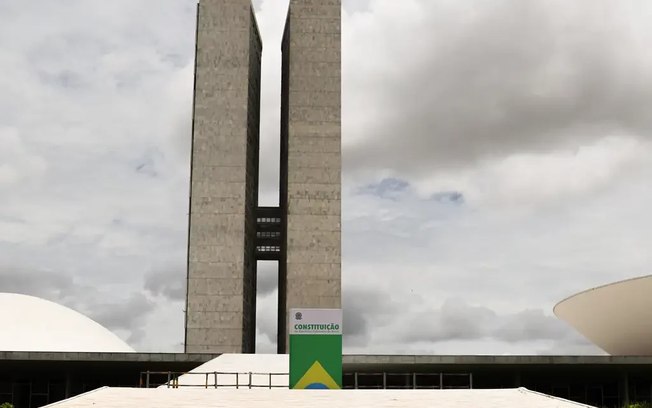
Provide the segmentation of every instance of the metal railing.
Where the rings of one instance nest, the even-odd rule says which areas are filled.
[[[289,373],[231,372],[222,372],[218,371],[202,372],[144,371],[140,373],[140,387],[149,388],[163,386],[170,388],[192,387],[211,388],[244,388],[248,389],[257,388],[289,388]],[[418,373],[354,372],[343,374],[343,388],[348,389],[473,389],[473,373]],[[181,376],[185,377],[180,380]]]
[[[371,372],[351,372],[343,374],[343,388],[346,389],[473,389],[473,377],[472,373],[447,373],[443,372],[437,373],[417,372],[409,373]]]
[[[140,379],[139,383],[140,387],[151,388],[165,385],[169,388],[191,387],[216,388],[246,388],[250,389],[255,388],[288,388],[289,378],[289,373],[267,373],[245,372],[183,372],[161,371],[146,371],[140,373]],[[181,383],[179,380],[181,376],[194,376],[204,381],[198,382]],[[287,377],[288,379],[284,385],[275,384],[272,378]],[[224,382],[218,381],[224,376],[230,377],[233,376],[234,382]],[[254,381],[255,377],[261,376],[268,378],[264,384],[260,381]],[[165,378],[165,382],[155,382],[155,379]],[[245,381],[241,381],[241,376],[245,377]]]

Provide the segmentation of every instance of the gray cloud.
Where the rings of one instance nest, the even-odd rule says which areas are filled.
[[[491,325],[496,318],[496,313],[485,307],[471,306],[458,299],[447,299],[439,310],[424,310],[417,313],[410,312],[406,317],[406,322],[400,338],[407,342],[438,342],[455,339],[460,340],[483,339],[489,334]]]
[[[393,178],[385,178],[377,183],[370,184],[359,189],[358,194],[368,194],[375,195],[381,198],[394,200],[400,197],[400,195],[406,192],[410,187],[409,183],[404,180]]]
[[[438,1],[420,1],[410,10],[398,2],[373,2],[374,24],[357,25],[357,20],[369,19],[368,15],[352,15],[347,23],[352,26],[345,41],[345,122],[348,126],[345,154],[346,170],[393,169],[404,175],[423,176],[433,171],[467,166],[481,160],[525,152],[550,151],[565,147],[572,149],[611,134],[633,134],[642,138],[649,138],[652,124],[645,107],[652,103],[652,84],[648,74],[651,63],[641,45],[652,38],[650,30],[630,29],[630,21],[642,21],[638,11],[650,6],[638,0],[633,8],[617,2],[601,4],[581,1],[569,8],[566,2],[523,2],[512,0],[488,3],[449,3]]]
[[[128,342],[133,343],[138,343],[147,335],[143,328],[144,323],[148,313],[152,312],[156,304],[141,293],[132,293],[129,298],[121,302],[116,301],[104,303],[98,302],[91,306],[89,313],[91,317],[99,323],[112,330],[125,330],[129,332]]]
[[[78,290],[72,277],[59,273],[29,270],[19,267],[9,267],[5,266],[0,268],[0,292],[17,293],[40,297],[50,300],[58,301],[74,294]]]
[[[371,327],[385,316],[395,313],[398,308],[396,304],[392,301],[391,295],[367,289],[357,288],[350,288],[343,292],[343,337],[344,347],[359,346],[363,346],[369,343],[371,332]]]
[[[356,304],[353,296],[351,295],[352,291],[347,291],[344,295],[343,303],[346,305],[343,310],[343,326],[345,329],[345,338],[350,337],[348,338],[357,337],[366,337],[368,328],[367,321],[365,317],[365,311],[368,311],[370,307],[374,307],[374,304],[363,303],[362,305]]]
[[[144,288],[150,293],[155,296],[163,296],[172,300],[185,300],[186,296],[186,273],[183,267],[178,269],[170,269],[151,272],[145,275],[145,279]]]
[[[277,322],[273,319],[263,319],[259,316],[257,316],[257,324],[258,334],[264,336],[267,342],[275,346],[277,341]],[[273,348],[271,352],[276,352],[275,348]],[[266,352],[270,352],[269,350]]]
[[[278,286],[278,263],[275,261],[262,261],[258,262],[257,271],[257,292],[259,296],[266,296],[274,292]]]
[[[264,295],[259,292],[256,305],[257,311],[256,320],[257,318],[257,352],[270,353],[276,353],[277,321],[277,311],[278,291],[274,289]]]
[[[500,314],[486,307],[470,305],[461,299],[446,299],[439,309],[429,310],[421,310],[417,313],[409,313],[406,319],[407,324],[401,325],[399,339],[408,343],[415,342],[427,342],[436,343],[450,341],[477,340],[488,340],[515,343],[535,341],[558,341],[577,338],[573,330],[553,316],[546,314],[541,310],[529,309],[513,313]]]
[[[445,192],[437,192],[431,195],[431,199],[440,202],[454,204],[464,204],[464,194],[460,192],[454,191],[447,191]]]
[[[542,310],[536,310],[530,309],[506,316],[503,323],[491,333],[495,338],[509,342],[516,342],[526,340],[538,339],[543,340],[558,340],[566,337],[570,337],[571,333],[568,326],[554,316],[544,314]]]

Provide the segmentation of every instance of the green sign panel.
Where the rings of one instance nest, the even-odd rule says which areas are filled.
[[[290,389],[341,389],[342,385],[342,309],[291,309],[289,315]]]

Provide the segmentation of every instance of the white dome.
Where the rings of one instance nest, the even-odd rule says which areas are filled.
[[[53,302],[27,295],[6,293],[0,293],[0,351],[36,351],[59,352],[135,352],[132,348],[110,331],[91,319],[73,310]]]
[[[595,344],[611,355],[631,355],[648,356],[652,355],[652,275],[617,282],[587,290],[574,295],[558,303],[554,308],[554,313],[561,319],[567,322]]]

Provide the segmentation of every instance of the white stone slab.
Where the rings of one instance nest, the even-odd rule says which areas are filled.
[[[243,389],[151,389],[104,388],[57,403],[47,407],[66,408],[80,408],[84,407],[105,408],[157,408],[161,407],[190,408],[276,408],[281,407],[294,408],[336,408],[344,407],[367,408],[522,408],[575,408],[588,406],[530,391],[526,389],[473,390],[319,390],[259,389],[255,390]]]

